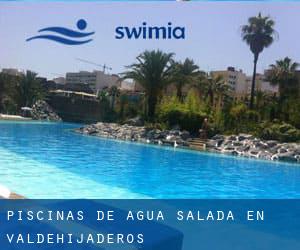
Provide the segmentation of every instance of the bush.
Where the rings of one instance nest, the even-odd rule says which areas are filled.
[[[193,133],[197,132],[201,127],[203,121],[205,117],[204,115],[187,110],[183,110],[176,109],[172,110],[167,110],[164,112],[160,114],[160,120],[165,123],[170,127],[177,125],[183,130],[187,130]]]
[[[260,130],[258,135],[263,139],[270,140],[277,140],[281,142],[293,142],[300,141],[300,130],[289,124],[285,123],[265,123],[261,125],[261,130]]]
[[[257,124],[258,124],[260,119],[259,114],[258,112],[253,110],[249,110],[247,106],[244,104],[237,104],[231,108],[229,114],[231,122],[231,128],[233,128],[235,133],[240,133],[242,132],[247,133],[251,133],[255,132],[257,128]]]
[[[182,103],[175,97],[165,97],[159,106],[157,111],[158,117],[158,121],[165,124],[170,128],[179,125],[180,129],[187,130],[190,132],[195,133],[201,128],[203,120],[207,115],[200,110],[200,106],[198,101],[195,96],[190,95],[187,99],[187,103]]]
[[[293,125],[298,129],[300,129],[300,101],[299,99],[297,100],[293,100],[293,101],[290,106],[289,115],[289,122]]]

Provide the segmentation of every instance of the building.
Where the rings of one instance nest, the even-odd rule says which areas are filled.
[[[252,78],[252,76],[248,76],[241,70],[237,71],[234,67],[228,67],[227,70],[221,71],[211,71],[212,75],[222,75],[225,81],[231,88],[233,95],[234,98],[239,99],[245,98],[251,94]],[[256,74],[256,85],[255,87],[256,91],[261,91],[267,94],[273,95],[277,93],[278,91],[278,86],[274,86],[270,84],[271,83],[266,80],[266,71],[265,70],[264,74]]]
[[[123,80],[122,82],[121,80],[121,85],[120,89],[121,91],[138,92],[143,92],[144,90],[141,85],[134,81]]]
[[[266,75],[267,71],[265,71],[264,74],[256,74],[256,76],[255,87],[256,91],[260,91],[270,95],[274,95],[274,94],[278,93],[278,86],[275,86],[266,80]],[[247,88],[247,95],[250,95],[251,93],[252,80],[252,76],[248,76],[246,80]]]
[[[56,77],[58,78],[54,78],[53,80],[56,84],[60,85],[64,85],[66,82],[66,81],[65,77]]]
[[[89,86],[94,92],[107,88],[109,88],[112,86],[116,86],[120,87],[120,78],[116,75],[112,75],[106,74],[102,71],[95,71],[91,72],[85,71],[79,71],[81,72],[71,73],[66,73],[66,85],[71,84],[85,84]]]
[[[214,76],[218,75],[223,77],[225,82],[226,82],[232,91],[233,95],[236,99],[248,94],[247,93],[248,88],[247,81],[247,77],[245,73],[241,70],[237,70],[233,67],[228,67],[227,70],[213,71],[210,73]]]
[[[135,84],[134,82],[126,81],[122,81],[121,83],[120,90],[129,91],[135,91]]]
[[[21,70],[14,68],[3,68],[2,71],[2,73],[14,76],[20,76],[24,74],[25,73]]]

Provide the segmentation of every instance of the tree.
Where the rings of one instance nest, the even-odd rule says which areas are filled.
[[[123,79],[132,79],[140,84],[144,88],[147,101],[147,114],[148,118],[152,119],[154,118],[156,106],[163,89],[171,82],[171,78],[174,64],[172,59],[174,54],[172,53],[165,53],[159,50],[154,50],[152,51],[146,51],[141,54],[136,58],[138,62],[126,67],[130,70],[123,73]]]
[[[278,86],[279,91],[278,108],[278,112],[285,121],[289,121],[291,116],[293,118],[293,107],[298,99],[300,90],[299,81],[296,74],[296,71],[299,65],[298,63],[294,62],[289,58],[285,57],[284,59],[276,61],[276,63],[271,65],[267,76],[268,79],[273,85]]]
[[[275,22],[269,17],[263,17],[259,12],[258,16],[250,17],[248,20],[248,24],[242,26],[242,38],[250,47],[250,49],[254,56],[254,63],[252,81],[251,90],[250,105],[250,109],[253,109],[255,89],[256,73],[256,69],[259,56],[263,49],[269,47],[273,43],[275,34],[274,28]]]
[[[192,87],[198,92],[198,95],[200,99],[204,99],[202,98],[206,95],[207,89],[207,81],[208,75],[207,73],[203,71],[199,71],[198,76],[197,74],[196,80],[192,83]]]
[[[3,73],[0,73],[0,112],[11,113],[15,114],[18,110],[19,106],[18,99],[19,101],[18,89],[18,85],[20,80],[19,76],[12,75],[5,73],[1,72]]]
[[[196,79],[199,74],[199,67],[195,64],[193,60],[186,58],[184,62],[176,62],[174,66],[174,83],[176,87],[176,94],[179,100],[182,102],[183,100],[182,87],[183,89],[184,85],[193,83]]]
[[[224,96],[228,93],[229,89],[229,86],[225,83],[224,78],[220,75],[209,75],[207,78],[206,91],[211,107],[215,107],[216,105],[216,100],[219,105],[220,105]]]
[[[293,62],[289,57],[285,57],[285,58],[281,60],[277,60],[275,64],[271,64],[269,69],[267,78],[273,85],[278,86],[279,90],[280,101],[283,101],[286,97],[291,96],[298,95],[299,93],[299,81],[296,74],[296,71],[299,66],[298,62]]]
[[[98,100],[102,103],[106,103],[108,102],[108,98],[109,94],[107,90],[108,89],[103,89],[99,91],[97,97]]]
[[[43,98],[43,93],[40,80],[37,78],[37,74],[31,71],[27,71],[26,74],[22,75],[19,79],[17,83],[16,90],[16,94],[18,101],[18,103],[19,107],[26,106],[32,106],[34,103],[36,101]]]
[[[118,97],[120,95],[120,91],[118,87],[116,86],[112,86],[109,90],[109,94],[111,97],[111,109],[114,110],[116,97]]]
[[[6,84],[7,78],[5,74],[4,73],[0,73],[0,113],[3,109],[3,100],[5,96]]]

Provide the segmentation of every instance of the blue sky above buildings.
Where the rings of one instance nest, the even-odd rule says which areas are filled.
[[[160,49],[167,52],[175,52],[178,61],[190,56],[204,70],[215,70],[224,69],[228,66],[233,66],[251,74],[253,57],[246,44],[241,41],[240,32],[241,25],[247,22],[247,18],[260,12],[264,15],[269,15],[277,22],[275,27],[279,37],[270,48],[266,49],[261,55],[257,71],[261,72],[276,60],[288,56],[294,60],[300,62],[300,45],[297,41],[300,36],[300,30],[297,26],[300,22],[300,3],[294,2],[264,2],[228,2],[224,3],[216,2],[190,3],[186,4],[172,3],[101,3],[91,2],[19,3],[0,2],[0,68],[12,67],[22,69],[31,69],[48,78],[64,76],[67,71],[94,70],[98,67],[75,60],[80,58],[100,64],[106,64],[113,68],[112,73],[119,73],[124,71],[124,66],[132,63],[137,55],[146,49]],[[50,42],[45,40],[26,42],[27,38],[36,35],[39,29],[51,26],[61,26],[76,29],[76,22],[83,17],[88,23],[86,31],[95,31],[94,40],[90,43],[78,46],[68,46]],[[143,21],[150,25],[163,26],[170,22],[175,26],[184,26],[186,30],[186,40],[115,40],[115,27],[120,26],[140,27]]]

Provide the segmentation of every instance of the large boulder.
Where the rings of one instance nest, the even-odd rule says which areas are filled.
[[[187,131],[182,131],[181,133],[180,131],[180,136],[182,140],[189,140],[187,139],[191,138],[191,136],[189,132]]]
[[[39,100],[33,105],[31,113],[33,119],[38,120],[57,121],[62,121],[62,120],[56,113],[48,103],[42,100]]]
[[[295,154],[293,153],[295,152],[287,152],[285,153],[281,153],[277,154],[277,156],[278,160],[292,162],[297,162],[297,159]]]

